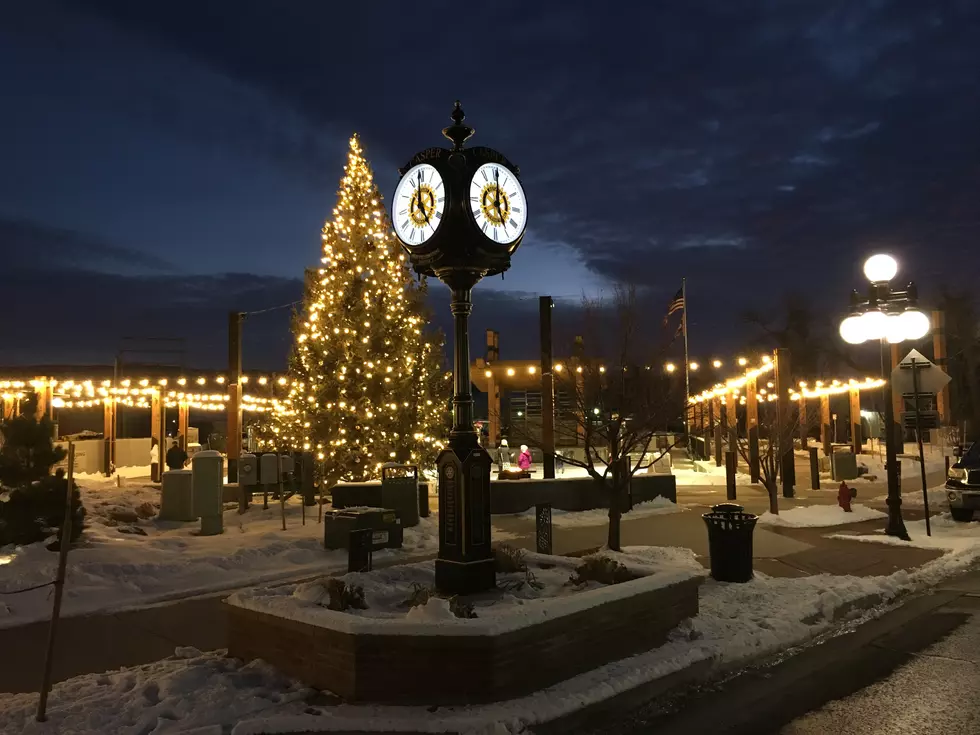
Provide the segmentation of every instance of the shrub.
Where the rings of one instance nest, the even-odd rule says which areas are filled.
[[[634,574],[622,564],[610,558],[596,555],[585,558],[582,563],[570,577],[569,583],[576,586],[586,584],[591,581],[606,585],[617,584],[635,579],[639,576]]]
[[[418,583],[412,583],[412,590],[409,596],[401,605],[410,609],[419,606],[423,606],[427,604],[430,598],[435,595],[435,591],[423,585]]]
[[[60,476],[51,476],[25,486],[9,489],[0,499],[0,547],[8,544],[25,545],[43,541],[53,535],[58,535],[64,520],[67,489],[67,479]],[[72,518],[70,542],[77,541],[84,528],[85,510],[81,503],[79,491],[76,485],[72,492]]]
[[[527,570],[526,554],[523,549],[515,548],[505,544],[500,544],[494,548],[495,568],[498,573],[510,573],[523,572]]]
[[[68,486],[63,470],[58,470],[55,476],[50,475],[51,468],[67,456],[65,450],[54,446],[52,439],[53,427],[48,419],[37,420],[32,414],[16,416],[0,424],[3,441],[0,451],[0,546],[10,544],[25,545],[42,541],[59,533],[64,520]],[[72,526],[70,540],[75,542],[83,531],[85,513],[77,486],[73,485],[71,496]]]
[[[332,578],[327,581],[326,589],[329,596],[328,609],[339,611],[345,611],[349,609],[367,609],[363,587],[358,585],[350,585],[338,578]]]

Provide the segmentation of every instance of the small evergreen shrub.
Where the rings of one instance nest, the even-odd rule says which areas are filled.
[[[52,477],[51,468],[66,457],[66,451],[54,445],[52,439],[53,427],[47,418],[37,421],[33,415],[22,415],[3,422],[0,426],[3,442],[0,448],[0,546],[9,544],[24,545],[43,541],[52,536],[59,536],[65,516],[65,506],[68,494],[67,479],[61,469]],[[85,509],[82,505],[78,488],[73,485],[71,496],[71,542],[77,541],[84,528]]]

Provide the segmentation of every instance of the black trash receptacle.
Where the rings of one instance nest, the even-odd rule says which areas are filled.
[[[758,516],[744,512],[744,507],[731,503],[725,503],[711,507],[713,511],[702,515],[708,530],[711,572],[711,576],[718,581],[742,583],[750,581],[753,575],[753,547],[752,542],[754,529]]]

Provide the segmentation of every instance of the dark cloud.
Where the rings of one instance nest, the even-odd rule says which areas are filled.
[[[25,269],[44,268],[83,271],[101,271],[120,274],[151,271],[174,272],[178,270],[176,265],[160,257],[131,248],[109,243],[96,236],[67,229],[52,227],[41,223],[20,219],[9,219],[0,217],[0,251],[3,255],[5,269],[10,273]]]
[[[397,166],[418,149],[438,143],[453,99],[462,98],[479,143],[498,147],[521,166],[530,205],[530,233],[514,264],[541,273],[540,292],[575,293],[580,287],[564,269],[548,267],[550,254],[570,252],[601,281],[638,281],[665,304],[683,275],[689,278],[691,323],[705,343],[736,339],[739,310],[750,302],[775,304],[785,290],[804,290],[823,310],[841,310],[848,290],[860,282],[859,261],[870,248],[884,245],[902,258],[904,271],[925,282],[923,292],[980,267],[978,202],[980,197],[980,4],[967,0],[767,0],[753,3],[695,0],[601,6],[584,0],[463,5],[445,0],[418,4],[171,0],[166,3],[134,3],[127,0],[82,0],[30,27],[33,34],[76,34],[61,21],[84,19],[117,29],[130,43],[109,60],[114,64],[133,49],[163,49],[173,57],[152,82],[160,87],[131,101],[144,121],[209,146],[256,152],[328,192],[340,171],[337,144],[351,129],[361,132],[384,192],[392,190]],[[517,295],[504,296],[480,287],[476,314],[485,306],[502,332],[523,335],[534,314]],[[199,76],[215,79],[194,97],[177,99]],[[213,215],[227,217],[233,203]]]

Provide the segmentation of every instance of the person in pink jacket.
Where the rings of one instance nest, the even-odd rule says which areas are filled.
[[[520,469],[525,471],[529,470],[532,462],[532,457],[527,445],[521,445],[521,452],[518,459],[518,465]]]

